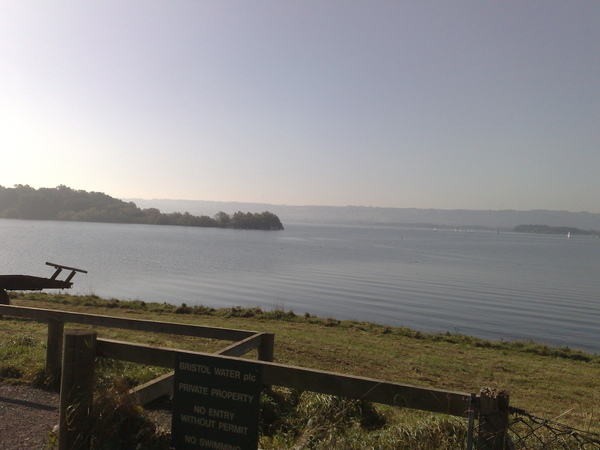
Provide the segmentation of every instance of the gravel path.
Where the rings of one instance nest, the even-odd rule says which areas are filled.
[[[48,442],[48,436],[53,427],[58,424],[59,418],[58,408],[60,395],[56,392],[47,391],[23,385],[9,385],[0,383],[0,449],[20,450],[33,449],[43,449]]]
[[[45,449],[49,441],[49,434],[59,422],[59,393],[35,388],[28,385],[13,385],[0,383],[0,450],[16,450]],[[160,429],[170,431],[171,423],[171,411],[167,401],[163,400],[147,411],[148,416]]]

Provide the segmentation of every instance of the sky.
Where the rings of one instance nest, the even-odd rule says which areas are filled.
[[[27,184],[35,188],[65,185],[74,189],[103,192],[116,198],[175,199],[249,202],[292,205],[365,206],[450,209],[544,209],[600,212],[600,3],[596,0],[467,1],[247,0],[76,0],[0,0],[0,150],[2,157],[1,187]]]

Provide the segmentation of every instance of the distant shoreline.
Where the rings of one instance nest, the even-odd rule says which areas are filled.
[[[147,199],[131,198],[124,201],[133,201],[139,206],[145,208],[155,207],[165,212],[188,211],[192,214],[205,215],[213,215],[222,210],[238,210],[247,211],[268,210],[279,216],[284,223],[352,225],[421,226],[442,228],[483,229],[508,231],[522,224],[544,224],[554,227],[574,227],[579,229],[596,230],[600,229],[600,213],[540,210],[455,210],[356,206],[295,206],[264,203],[226,202],[194,200]]]
[[[569,236],[574,235],[583,235],[600,236],[600,232],[593,230],[582,230],[577,228],[571,227],[554,227],[546,225],[519,225],[512,230],[515,232],[525,233],[548,234],[560,234]]]

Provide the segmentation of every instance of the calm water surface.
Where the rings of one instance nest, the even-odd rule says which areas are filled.
[[[300,314],[307,312],[321,316],[371,321],[417,329],[428,332],[455,332],[493,339],[531,339],[553,345],[565,345],[600,354],[600,238],[485,232],[461,232],[413,228],[287,225],[285,231],[277,232],[129,225],[7,220],[0,220],[0,274],[23,274],[50,276],[53,269],[45,265],[46,261],[86,269],[90,273],[76,275],[72,292],[118,298],[216,307],[241,306],[291,310]]]

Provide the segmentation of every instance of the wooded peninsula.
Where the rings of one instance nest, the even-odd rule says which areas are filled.
[[[53,188],[33,188],[27,185],[15,185],[13,189],[0,186],[0,218],[31,220],[48,220],[117,223],[167,225],[264,230],[283,230],[284,228],[279,218],[274,214],[267,211],[260,213],[244,213],[239,211],[231,215],[221,211],[213,217],[205,216],[194,216],[187,212],[162,213],[159,209],[153,208],[142,209],[132,202],[125,202],[99,192],[88,192],[81,190],[75,190],[63,185]]]

